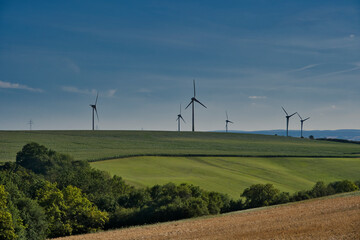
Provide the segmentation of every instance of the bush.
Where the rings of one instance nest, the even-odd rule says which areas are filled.
[[[283,204],[289,202],[290,202],[290,200],[291,198],[289,193],[287,192],[281,192],[280,194],[276,195],[275,199],[273,203],[274,204]]]
[[[312,198],[311,193],[310,195],[309,191],[300,191],[295,193],[291,196],[290,201],[300,201],[310,199]]]
[[[246,207],[251,208],[266,206],[268,206],[275,203],[277,195],[281,192],[277,189],[271,184],[256,184],[256,185],[249,186],[251,187],[245,189],[243,193],[242,192],[241,197],[245,197],[246,199],[245,203]]]
[[[354,191],[359,190],[359,187],[354,183],[348,180],[342,180],[344,181],[340,181],[334,182],[329,184],[329,187],[333,189],[335,193],[351,192]]]
[[[330,187],[326,186],[324,182],[320,181],[316,183],[313,188],[309,191],[309,195],[313,197],[314,198],[330,195],[334,193],[334,190]]]

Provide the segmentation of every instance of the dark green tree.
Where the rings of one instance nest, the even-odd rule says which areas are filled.
[[[249,186],[251,187],[245,189],[241,196],[246,198],[245,205],[250,208],[266,206],[268,206],[275,203],[277,195],[281,192],[277,189],[271,184],[256,184],[256,185]]]

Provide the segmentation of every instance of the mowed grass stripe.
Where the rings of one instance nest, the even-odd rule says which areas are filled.
[[[180,183],[187,182],[201,187],[207,190],[226,193],[235,198],[238,198],[241,192],[247,187],[253,184],[262,183],[271,183],[282,191],[292,192],[309,189],[318,181],[330,182],[344,179],[355,180],[359,180],[360,164],[360,158],[270,158],[248,157],[153,157],[145,156],[141,157],[124,158],[90,163],[94,167],[121,176],[129,183],[135,186],[152,186],[156,184],[164,184],[169,182]]]
[[[222,133],[206,132],[189,132],[143,131],[0,131],[0,161],[14,161],[17,152],[21,150],[22,146],[30,142],[37,142],[59,152],[71,155],[78,160],[96,160],[111,159],[119,157],[155,155],[178,156],[267,156],[273,157],[278,156],[337,157],[360,157],[360,145],[356,144],[340,143],[274,136],[250,134]]]

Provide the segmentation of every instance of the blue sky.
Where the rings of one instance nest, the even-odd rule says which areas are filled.
[[[329,129],[360,128],[360,1],[352,1],[202,1],[8,1],[0,0],[0,130],[29,129],[27,122],[32,119],[34,129],[91,129],[91,105],[99,91],[98,109],[100,121],[96,123],[99,129],[177,130],[176,118],[180,104],[186,106],[192,96],[192,80],[196,79],[198,99],[206,105],[208,110],[196,105],[196,129],[203,131],[225,129],[225,109],[234,123],[229,128],[235,130],[280,129],[286,127],[282,105],[291,113],[297,111],[304,117],[312,117],[305,124],[306,129]],[[191,109],[181,110],[187,123],[182,126],[184,130],[191,130]],[[293,117],[290,122],[290,129],[298,129],[300,125],[299,117]]]

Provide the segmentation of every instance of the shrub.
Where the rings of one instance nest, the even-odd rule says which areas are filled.
[[[355,185],[357,185],[357,186],[360,190],[360,180],[356,180],[358,181],[355,181]]]
[[[314,198],[325,196],[329,195],[334,193],[333,189],[330,187],[326,186],[324,182],[320,181],[319,180],[309,192],[310,195]]]
[[[359,187],[354,183],[348,180],[342,180],[344,181],[339,181],[330,183],[329,186],[329,187],[333,189],[335,193],[351,192],[354,191],[359,190]]]
[[[300,191],[295,193],[291,196],[290,201],[300,201],[310,199],[312,198],[311,193],[310,195],[309,191]]]
[[[257,185],[252,185],[248,188],[245,189],[241,196],[246,198],[245,205],[250,208],[266,206],[270,205],[275,203],[277,195],[281,192],[277,189],[271,184],[255,184]]]

